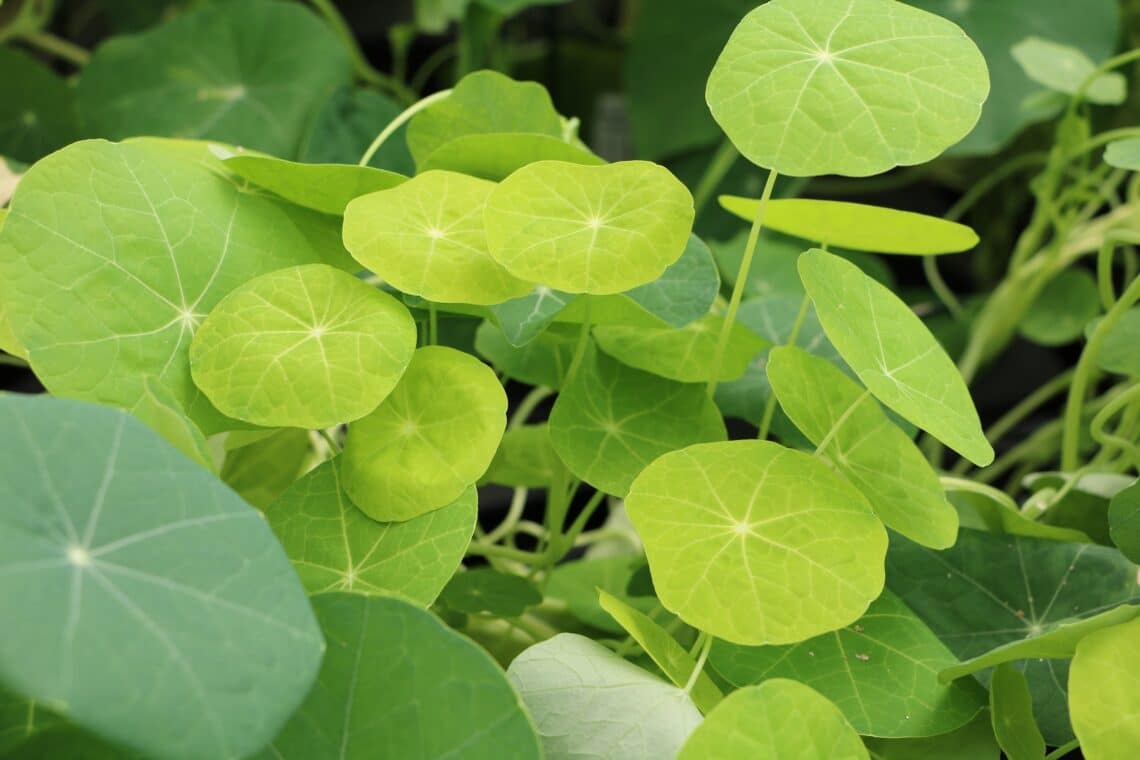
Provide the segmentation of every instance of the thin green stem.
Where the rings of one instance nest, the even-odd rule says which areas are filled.
[[[956,491],[978,493],[1004,506],[1011,511],[1016,513],[1020,511],[1016,502],[1005,492],[991,486],[968,479],[942,475],[939,479],[944,491]]]
[[[944,217],[951,221],[958,221],[985,195],[1007,178],[1027,168],[1045,163],[1049,156],[1043,152],[1037,152],[1019,156],[1005,163],[973,184],[947,212]]]
[[[962,321],[964,310],[960,302],[941,276],[937,266],[937,257],[932,255],[923,257],[923,270],[929,285],[939,300],[946,308],[955,321]]]
[[[769,394],[766,400],[760,424],[758,427],[757,440],[765,440],[768,436],[773,419],[777,403],[777,399],[774,392],[769,387]],[[810,297],[805,293],[785,345],[795,346],[810,305]],[[826,250],[826,244],[822,247]]]
[[[1134,402],[1140,399],[1140,383],[1139,381],[1117,395],[1094,416],[1090,424],[1090,432],[1093,438],[1105,448],[1107,457],[1108,451],[1113,447],[1120,450],[1130,461],[1140,462],[1140,447],[1133,441],[1119,435],[1120,429],[1115,433],[1109,433],[1105,431],[1108,421],[1118,413],[1135,408]]]
[[[1046,755],[1044,760],[1059,760],[1080,746],[1080,739],[1074,739],[1058,747]]]
[[[479,543],[494,544],[512,532],[524,513],[528,495],[528,488],[519,487],[514,489],[507,514],[501,522],[494,529],[481,539]]]
[[[1140,244],[1140,233],[1124,230],[1112,230],[1105,234],[1104,241],[1097,255],[1097,272],[1098,290],[1100,294],[1102,305],[1105,310],[1111,309],[1116,300],[1115,291],[1112,274],[1112,264],[1117,247],[1121,244]]]
[[[532,566],[536,566],[541,559],[541,555],[530,552],[499,545],[491,545],[480,543],[471,543],[467,550],[467,554],[508,559]]]
[[[423,98],[409,106],[392,120],[377,136],[369,146],[358,163],[359,166],[367,166],[381,146],[402,126],[420,111],[450,96],[452,90],[446,89]]]
[[[44,31],[33,31],[19,36],[20,40],[35,48],[80,67],[84,66],[89,62],[91,55],[89,51],[64,39]]]
[[[742,260],[737,275],[722,328],[717,342],[710,370],[710,377],[707,387],[707,394],[710,398],[714,396],[718,383],[725,350],[736,319],[758,241],[767,204],[772,194],[779,173],[771,169],[764,187],[750,231]]]
[[[1071,97],[1067,109],[1067,115],[1074,114],[1078,105],[1082,102],[1089,87],[1102,75],[1114,69],[1140,59],[1140,47],[1118,55],[1108,59],[1095,68],[1084,80]]]
[[[342,41],[352,60],[356,75],[361,81],[387,91],[408,104],[416,100],[415,93],[397,79],[384,74],[371,65],[364,54],[352,31],[332,0],[309,0],[312,4]]]
[[[702,631],[703,640],[698,658],[684,688],[685,694],[691,694],[702,672],[708,657],[714,638],[712,635]]]
[[[508,430],[514,429],[525,424],[536,408],[546,399],[555,393],[553,389],[545,386],[538,386],[529,391],[512,414],[507,425]]]
[[[792,326],[785,344],[789,346],[796,346],[799,334],[801,330],[811,304],[810,297],[805,293]]]
[[[592,325],[591,320],[591,302],[587,297],[583,315],[583,319],[571,363],[562,382],[562,388],[568,387],[576,377],[588,349]]]
[[[340,443],[330,431],[326,429],[320,429],[316,431],[328,446],[333,457],[340,453],[342,449]]]
[[[695,214],[698,218],[710,199],[740,155],[730,140],[726,137],[714,154],[697,184],[693,194]]]

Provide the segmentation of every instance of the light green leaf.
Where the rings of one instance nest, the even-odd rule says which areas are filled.
[[[602,165],[605,161],[583,146],[565,141],[558,137],[542,134],[514,132],[499,132],[482,134],[469,134],[456,137],[441,145],[423,159],[418,169],[421,173],[434,170],[448,170],[492,181],[501,181],[518,169],[537,161],[552,160],[584,165]]]
[[[719,673],[738,687],[777,678],[792,678],[812,687],[836,705],[860,734],[881,737],[916,737],[936,735],[955,730],[972,720],[986,705],[985,691],[975,683],[965,682],[948,685],[939,681],[938,671],[957,660],[952,653],[900,599],[885,591],[855,624],[788,647],[743,647],[718,641],[710,653],[710,662]]]
[[[588,638],[564,632],[523,652],[510,664],[507,674],[535,721],[547,760],[584,760],[592,758],[619,760],[655,760],[674,756],[688,736],[702,719],[686,692],[657,678]]]
[[[289,158],[295,156],[315,110],[334,89],[351,81],[351,64],[346,49],[330,27],[309,10],[296,4],[251,0],[204,6],[137,35],[116,37],[99,47],[81,73],[77,93],[77,109],[86,132],[117,139],[140,134],[213,139]]]
[[[1063,345],[1074,341],[1082,336],[1085,325],[1100,313],[1100,301],[1096,281],[1089,272],[1079,269],[1070,269],[1062,272],[1041,290],[1018,325],[1020,334],[1034,342],[1046,346]]]
[[[372,414],[350,425],[343,453],[342,472],[345,488],[354,503],[375,520],[404,521],[451,503],[480,478],[488,468],[506,427],[507,397],[493,371],[477,359],[455,349],[431,346],[417,350],[407,371],[384,403]]]
[[[128,411],[161,435],[181,452],[211,472],[217,472],[218,467],[205,436],[186,416],[171,393],[148,379],[144,379],[142,396]],[[252,500],[242,493],[243,498],[253,504]]]
[[[309,594],[337,591],[398,596],[420,605],[431,604],[458,567],[473,535],[477,512],[475,489],[467,489],[457,500],[443,508],[402,523],[380,523],[369,518],[347,499],[339,477],[337,460],[324,463],[303,477],[265,509],[265,514]]]
[[[806,240],[856,250],[882,253],[928,255],[966,251],[977,245],[979,238],[972,229],[962,224],[923,214],[858,203],[812,199],[793,198],[769,200],[763,222],[765,227]],[[736,196],[721,196],[719,200],[722,207],[737,216],[752,222],[759,204],[758,200]]]
[[[655,585],[662,604],[691,624],[717,637],[739,644],[790,644],[846,625],[858,619],[882,590],[886,532],[861,494],[822,462],[806,454],[763,441],[732,441],[697,445],[659,457],[635,479],[626,502],[628,514],[644,542]]]
[[[0,82],[0,155],[30,163],[76,139],[78,132],[74,110],[74,90],[59,76],[33,59],[9,47],[2,47],[0,51],[0,71],[5,72]]]
[[[999,501],[995,494],[988,494],[957,488],[953,484],[945,484],[948,499],[959,513],[960,527],[987,531],[991,533],[1016,535],[1080,543],[1091,543],[1092,539],[1081,531],[1044,524],[1020,513],[1017,503],[1000,491],[1003,498]]]
[[[562,138],[562,122],[544,86],[533,82],[518,82],[495,71],[477,71],[462,78],[450,96],[416,115],[408,125],[407,144],[420,169],[434,152],[454,139],[474,134],[501,133],[530,133]]]
[[[484,305],[498,303],[526,295],[534,286],[511,275],[489,254],[483,222],[484,208],[495,187],[491,182],[456,173],[436,171],[420,175],[399,186],[354,200],[345,211],[344,238],[346,246],[360,262],[399,290],[435,301]]]
[[[1112,373],[1136,377],[1140,377],[1140,352],[1136,351],[1136,345],[1140,344],[1140,307],[1134,307],[1125,312],[1104,338],[1096,362],[1101,369]],[[1085,329],[1086,336],[1090,335],[1099,320],[1094,320]]]
[[[318,109],[312,124],[303,140],[299,155],[301,161],[317,164],[327,163],[354,164],[362,157],[382,127],[392,121],[404,109],[397,102],[373,90],[346,86],[335,91]],[[378,149],[368,165],[405,175],[414,174],[415,166],[406,144],[406,126],[402,126]]]
[[[971,396],[954,363],[921,321],[899,297],[861,272],[857,267],[839,257],[815,249],[800,256],[798,269],[828,337],[867,388],[886,405],[980,467],[993,462],[994,452],[984,435]]]
[[[262,155],[246,154],[225,158],[224,163],[227,169],[254,184],[300,206],[333,215],[342,215],[348,203],[359,196],[393,187],[406,181],[406,177],[389,171],[353,165],[328,163],[324,164],[299,163]]]
[[[577,326],[553,325],[544,331],[539,336],[520,347],[512,345],[508,337],[495,325],[485,321],[476,332],[475,347],[479,354],[491,362],[499,372],[510,378],[536,386],[559,388],[572,362],[581,329]]]
[[[1085,81],[1096,70],[1096,64],[1080,49],[1035,36],[1028,36],[1012,47],[1011,54],[1030,79],[1055,91],[1074,96]],[[1098,76],[1085,91],[1084,96],[1090,102],[1100,104],[1119,104],[1126,98],[1126,79],[1118,72],[1107,72]]]
[[[710,75],[705,96],[713,116],[741,153],[753,163],[792,176],[840,175],[869,176],[898,166],[925,163],[965,136],[976,124],[990,87],[986,66],[980,51],[958,26],[943,18],[891,0],[849,0],[845,8],[830,0],[773,0],[747,14],[730,37]]]
[[[1140,669],[1140,650],[1135,645],[1140,632],[1140,621],[1133,621],[1098,632],[1088,637],[1078,645],[1069,680],[1070,702],[1073,724],[1084,757],[1090,760],[1112,760],[1129,757],[1140,743],[1140,692],[1135,688]]]
[[[1024,675],[1011,665],[1005,664],[995,669],[990,683],[990,704],[994,734],[1009,760],[1040,760],[1045,757],[1046,746],[1034,719],[1032,697]]]
[[[1136,567],[1113,549],[1098,546],[961,530],[956,546],[939,553],[893,536],[886,566],[891,589],[962,659],[977,657],[1003,645],[1042,634],[1054,623],[1090,616],[1124,603],[1140,601]],[[1049,745],[1060,745],[1073,738],[1067,715],[1065,687],[1069,663],[1064,660],[1030,660],[1019,664],[1029,681],[1038,724]]]
[[[518,617],[528,609],[542,602],[544,596],[532,582],[521,576],[500,572],[491,568],[479,568],[457,573],[447,584],[440,595],[440,602],[456,612],[471,614],[486,613],[500,617]]]
[[[28,353],[13,332],[7,314],[7,305],[5,299],[0,299],[0,351],[27,360]],[[0,208],[0,231],[1,233],[9,210]],[[2,158],[0,159],[0,172],[3,168]]]
[[[334,219],[238,190],[202,144],[147,140],[120,144],[92,140],[73,144],[36,164],[21,181],[0,238],[0,296],[16,336],[28,347],[36,374],[52,392],[132,409],[146,392],[145,383],[164,389],[206,436],[235,426],[222,417],[190,379],[189,344],[201,321],[230,290],[256,276],[293,265],[346,260]]]
[[[708,315],[681,328],[674,328],[662,322],[656,327],[617,325],[599,325],[592,331],[600,349],[625,364],[670,379],[687,383],[702,383],[708,380],[719,335],[724,323],[723,317],[712,314]],[[767,342],[745,327],[734,322],[723,356],[719,380],[734,380],[742,375],[755,355],[768,346]]]
[[[836,707],[820,694],[804,684],[785,679],[773,679],[759,685],[743,688],[729,695],[693,733],[677,756],[677,760],[704,760],[710,758],[762,758],[773,760],[868,760],[869,756],[859,736]]]
[[[1140,171],[1140,138],[1126,138],[1110,142],[1106,147],[1103,156],[1105,162],[1111,166],[1132,171]]]
[[[1039,626],[1039,631],[1022,639],[1009,642],[978,656],[944,669],[940,675],[944,681],[957,679],[984,669],[1019,660],[1042,659],[1070,659],[1082,639],[1093,632],[1140,617],[1140,605],[1122,604],[1104,612],[1087,617],[1064,619]]]
[[[599,166],[584,166],[555,161],[541,161],[520,169],[497,186],[488,199],[485,215],[487,239],[493,257],[517,277],[571,293],[585,292],[600,295],[618,293],[655,280],[682,255],[688,243],[694,216],[692,197],[686,187],[665,168],[648,162],[629,161]]]
[[[0,450],[0,616],[9,624],[0,644],[0,680],[17,694],[34,700],[108,739],[128,745],[148,755],[167,757],[241,757],[263,746],[304,697],[317,672],[324,645],[303,592],[284,555],[259,513],[138,421],[119,411],[70,400],[0,396],[0,424],[8,431]]]
[[[392,390],[410,362],[416,345],[416,328],[409,311],[393,297],[348,274],[324,265],[309,265],[280,270],[254,278],[231,292],[211,311],[195,335],[190,348],[190,363],[194,382],[220,411],[234,418],[262,426],[319,429],[358,419],[373,411]]]
[[[564,468],[554,449],[547,424],[536,425],[523,425],[507,430],[491,463],[481,481],[515,487],[542,488],[550,486],[558,472]]]
[[[635,569],[643,564],[644,560],[630,556],[611,556],[600,558],[588,558],[558,565],[552,570],[546,592],[549,597],[565,601],[571,613],[581,621],[597,629],[616,634],[624,634],[624,628],[599,605],[598,591],[603,590],[619,598],[636,609],[647,614],[660,606],[650,597],[633,598],[626,591]]]
[[[522,346],[533,340],[578,296],[554,290],[544,285],[539,285],[528,295],[492,306],[491,310],[507,341],[514,346]]]
[[[904,432],[892,423],[871,395],[830,362],[793,347],[778,347],[770,352],[767,373],[773,390],[783,409],[800,430],[817,446],[816,452],[861,491],[877,514],[887,526],[920,543],[935,548],[945,548],[954,545],[958,527],[957,511],[946,500],[938,477],[918,448]]]
[[[1140,480],[1116,493],[1111,499],[1108,514],[1111,540],[1127,558],[1135,562],[1140,561]]]
[[[433,615],[398,599],[336,593],[316,595],[312,600],[329,646],[320,673],[319,685],[261,757],[294,760],[331,757],[359,760],[367,758],[428,758],[459,757],[474,760],[497,760],[504,757],[537,760],[542,756],[534,728],[496,662],[476,644],[449,629]]]
[[[250,504],[260,509],[264,509],[280,496],[304,471],[312,453],[308,430],[282,429],[271,432],[265,437],[227,452],[221,470],[220,478]]]
[[[708,313],[720,291],[720,278],[715,261],[707,245],[695,235],[691,235],[683,253],[658,279],[627,291],[625,295],[650,313],[674,327],[684,327]]]
[[[629,368],[604,355],[597,355],[595,361],[581,367],[574,381],[560,393],[550,415],[550,437],[557,454],[575,476],[603,491],[624,497],[635,477],[657,457],[692,444],[726,440],[727,434],[718,409],[701,386],[678,383]]]
[[[994,735],[988,710],[983,710],[975,719],[963,727],[952,732],[931,737],[900,739],[879,739],[865,736],[864,743],[874,760],[962,760],[966,758],[973,760],[999,760],[1001,752]]]
[[[685,688],[697,663],[676,640],[663,628],[646,615],[605,590],[598,589],[600,607],[613,617],[675,685]],[[723,694],[706,672],[701,672],[693,686],[691,697],[697,708],[706,716],[723,698]]]
[[[1036,493],[1045,489],[1052,489],[1055,494],[1060,488],[1069,488],[1060,500],[1054,500],[1047,511],[1038,517],[1038,521],[1044,524],[1082,532],[1099,544],[1112,545],[1108,513],[1111,500],[1116,494],[1129,486],[1135,480],[1131,476],[1113,473],[1091,472],[1080,474],[1055,472],[1032,473],[1023,479],[1023,486]],[[1076,483],[1069,487],[1068,483],[1075,479]]]

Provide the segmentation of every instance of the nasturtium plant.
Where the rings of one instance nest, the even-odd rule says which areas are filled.
[[[1137,13],[1110,0],[1043,4],[1034,0],[786,0],[642,0],[612,30],[589,3],[514,14],[552,0],[419,0],[355,37],[379,10],[359,3],[348,22],[331,0],[105,2],[89,17],[67,17],[73,3],[3,3],[0,26],[0,384],[41,397],[0,395],[0,653],[0,756],[15,758],[726,758],[1025,759],[1124,758],[1137,742],[1140,597],[1140,276],[1140,137],[1119,28]],[[994,154],[992,161],[940,161],[939,154]]]

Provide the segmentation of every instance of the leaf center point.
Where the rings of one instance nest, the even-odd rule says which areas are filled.
[[[68,547],[66,555],[69,563],[75,567],[80,568],[89,566],[93,560],[86,548],[78,545],[73,545]]]

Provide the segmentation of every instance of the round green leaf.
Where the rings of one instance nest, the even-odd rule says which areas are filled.
[[[207,400],[190,378],[189,345],[202,320],[230,290],[258,275],[294,265],[347,260],[334,219],[238,189],[203,144],[146,140],[119,144],[96,141],[78,142],[43,159],[22,178],[0,238],[0,296],[15,334],[28,349],[36,375],[55,394],[133,408],[146,393],[146,383],[166,391],[175,406],[207,435],[234,427]]]
[[[317,164],[328,163],[353,164],[363,156],[384,124],[388,124],[404,110],[399,103],[374,90],[346,86],[338,89],[319,106],[311,127],[303,140],[299,155],[301,161]],[[415,166],[406,144],[406,126],[402,126],[377,150],[368,165],[405,175],[415,173]]]
[[[572,362],[581,329],[576,326],[552,325],[533,340],[518,348],[511,344],[508,337],[497,326],[485,321],[476,331],[475,346],[477,351],[507,377],[533,385],[559,388]]]
[[[419,167],[421,173],[433,170],[448,170],[492,181],[500,181],[524,166],[543,160],[554,160],[584,165],[600,165],[606,162],[586,148],[550,135],[508,132],[504,133],[470,134],[457,137],[439,146],[422,161]]]
[[[883,589],[886,532],[861,494],[819,459],[765,441],[732,441],[697,445],[659,457],[635,479],[626,502],[629,516],[644,542],[657,593],[663,605],[694,626],[726,640],[742,644],[790,644],[856,621]]]
[[[598,558],[587,558],[558,565],[552,570],[546,592],[549,597],[563,600],[572,614],[581,621],[595,628],[620,635],[625,629],[599,605],[598,590],[604,590],[620,598],[642,612],[647,613],[659,608],[655,599],[647,598],[631,598],[627,593],[627,588],[636,567],[644,565],[634,556],[609,556]]]
[[[1073,342],[1082,336],[1085,325],[1099,314],[1101,306],[1096,280],[1088,272],[1080,269],[1070,269],[1062,272],[1042,289],[1019,324],[1019,331],[1025,337],[1040,345],[1057,346]]]
[[[1104,161],[1109,165],[1131,171],[1140,171],[1140,138],[1127,138],[1110,142],[1106,147],[1104,153]]]
[[[733,692],[710,713],[681,749],[676,760],[707,760],[711,758],[764,758],[768,760],[868,760],[869,756],[859,736],[836,707],[819,693],[799,682],[785,679],[772,679],[760,685],[747,687]]]
[[[531,291],[533,285],[511,275],[489,254],[483,222],[484,208],[495,186],[487,181],[452,172],[432,171],[418,176],[399,186],[354,200],[345,211],[344,238],[346,247],[363,264],[399,290],[434,301],[476,304],[494,304],[520,297]]]
[[[435,758],[452,757],[476,760],[498,760],[505,757],[538,760],[541,756],[534,728],[498,665],[478,645],[449,629],[436,616],[398,599],[336,593],[314,596],[313,605],[329,645],[316,688],[261,757],[293,760],[332,757],[354,760],[377,758]]]
[[[322,264],[284,269],[255,278],[231,292],[210,313],[194,337],[190,349],[190,364],[195,383],[218,409],[232,417],[267,427],[324,428],[361,418],[376,408],[394,387],[411,360],[416,341],[415,324],[407,309],[392,297],[350,275]]]
[[[1140,561],[1140,479],[1115,494],[1111,499],[1108,514],[1110,533],[1113,542],[1125,556],[1134,561]]]
[[[918,317],[898,296],[840,257],[815,249],[800,256],[797,267],[828,338],[867,388],[886,405],[980,467],[993,462],[993,450],[982,431],[978,415],[966,386],[954,363]]]
[[[575,476],[608,493],[624,497],[635,477],[658,456],[697,443],[726,440],[727,434],[719,411],[702,386],[678,383],[627,367],[604,355],[597,355],[595,362],[582,366],[572,384],[561,392],[550,414],[550,437],[557,454]]]
[[[1032,699],[1025,676],[1011,665],[1005,664],[995,669],[990,683],[990,703],[993,728],[997,739],[1009,760],[1038,760],[1045,756],[1046,746],[1034,719]]]
[[[337,461],[324,463],[303,477],[264,510],[266,515],[309,594],[336,591],[399,596],[422,606],[432,603],[462,561],[474,530],[477,510],[475,489],[467,489],[456,501],[443,508],[402,523],[380,523],[369,518],[349,501],[340,482]]]
[[[790,646],[743,647],[717,641],[709,657],[715,670],[738,687],[778,678],[793,678],[817,690],[836,705],[859,734],[880,737],[917,737],[944,734],[968,723],[986,704],[985,690],[970,680],[946,684],[939,681],[939,670],[956,662],[955,656],[901,600],[885,591],[855,624]]]
[[[937,549],[952,546],[957,536],[958,518],[956,510],[945,498],[939,478],[913,441],[890,420],[870,394],[829,361],[793,347],[782,347],[771,350],[766,373],[783,410],[817,448],[816,452],[860,490],[887,526],[920,543]]]
[[[531,581],[521,576],[500,572],[491,568],[478,568],[473,570],[457,573],[447,584],[440,595],[440,601],[454,611],[469,614],[486,613],[501,617],[519,617],[529,608],[542,602],[542,594]]]
[[[743,155],[757,165],[793,176],[841,175],[866,177],[898,166],[928,162],[967,134],[976,124],[990,87],[986,64],[979,50],[960,28],[948,20],[892,0],[851,0],[845,5],[829,0],[772,0],[746,15],[733,33],[709,76],[706,98],[713,116]]]
[[[0,82],[0,155],[30,163],[76,139],[78,130],[74,113],[74,90],[59,76],[33,59],[6,46],[0,49],[0,71],[5,72]]]
[[[514,346],[522,346],[533,340],[546,329],[556,317],[578,298],[578,296],[554,290],[544,285],[537,285],[530,294],[491,307],[492,312],[507,341]]]
[[[393,187],[406,181],[406,177],[386,170],[343,164],[313,164],[292,162],[268,156],[247,154],[224,158],[226,168],[252,183],[300,206],[333,215],[343,215],[346,205],[356,197]]]
[[[694,216],[692,197],[686,187],[665,168],[645,161],[630,161],[598,166],[584,166],[557,161],[543,161],[521,168],[497,186],[488,199],[485,216],[487,238],[492,256],[517,277],[571,293],[585,292],[602,295],[621,292],[656,279],[683,254],[689,239]]]
[[[1030,79],[1054,91],[1070,95],[1075,95],[1087,78],[1095,72],[1096,64],[1080,49],[1035,36],[1029,36],[1011,48],[1011,54]],[[1098,76],[1083,93],[1086,100],[1099,104],[1120,104],[1126,97],[1126,79],[1118,72],[1107,72]]]
[[[682,256],[669,266],[661,276],[655,280],[627,291],[624,295],[653,315],[675,327],[683,327],[706,315],[713,305],[720,290],[720,278],[716,263],[708,246],[695,235],[691,235]]]
[[[672,758],[702,718],[686,692],[645,671],[592,640],[576,634],[562,633],[523,652],[511,664],[507,673],[537,725],[546,760],[573,760],[579,758]]]
[[[311,466],[313,453],[309,430],[286,428],[285,429],[256,431],[249,434],[263,436],[246,444],[236,433],[226,437],[226,447],[237,445],[227,452],[220,474],[221,479],[253,506],[263,509],[274,501]]]
[[[1134,307],[1125,312],[1104,338],[1096,362],[1101,369],[1117,374],[1140,377],[1140,352],[1135,349],[1140,343],[1140,307]],[[1098,321],[1094,321],[1085,327],[1086,338],[1090,334]]]
[[[77,107],[86,132],[116,139],[141,134],[213,139],[290,158],[295,155],[316,108],[337,86],[350,83],[352,68],[347,50],[330,27],[309,10],[296,4],[251,0],[240,0],[202,7],[137,35],[115,37],[98,48],[82,71],[77,89]]]
[[[1135,686],[1140,673],[1140,650],[1136,645],[1140,632],[1140,619],[1091,634],[1079,644],[1073,659],[1069,682],[1069,702],[1073,725],[1083,756],[1089,760],[1114,760],[1131,756],[1140,742],[1140,691]]]
[[[240,757],[255,751],[267,742],[309,691],[321,659],[324,644],[302,589],[262,516],[203,469],[183,456],[134,418],[116,410],[68,400],[11,396],[0,398],[0,424],[8,433],[0,444],[0,616],[8,625],[0,644],[0,679],[12,690],[109,739],[157,757]]]
[[[494,372],[478,359],[454,349],[429,345],[416,351],[406,372],[388,398],[372,414],[350,425],[343,453],[342,473],[347,494],[366,514],[380,521],[404,521],[451,503],[483,475],[490,463],[506,428],[507,397]]]
[[[763,222],[766,228],[807,240],[849,249],[881,253],[926,255],[961,252],[973,248],[979,241],[977,234],[968,226],[923,214],[858,203],[810,199],[793,198],[769,200]],[[759,205],[758,200],[734,196],[720,196],[720,205],[734,215],[752,222]]]
[[[548,425],[523,425],[507,430],[482,481],[515,487],[534,488],[543,488],[551,485],[557,473],[564,468],[552,445]]]

